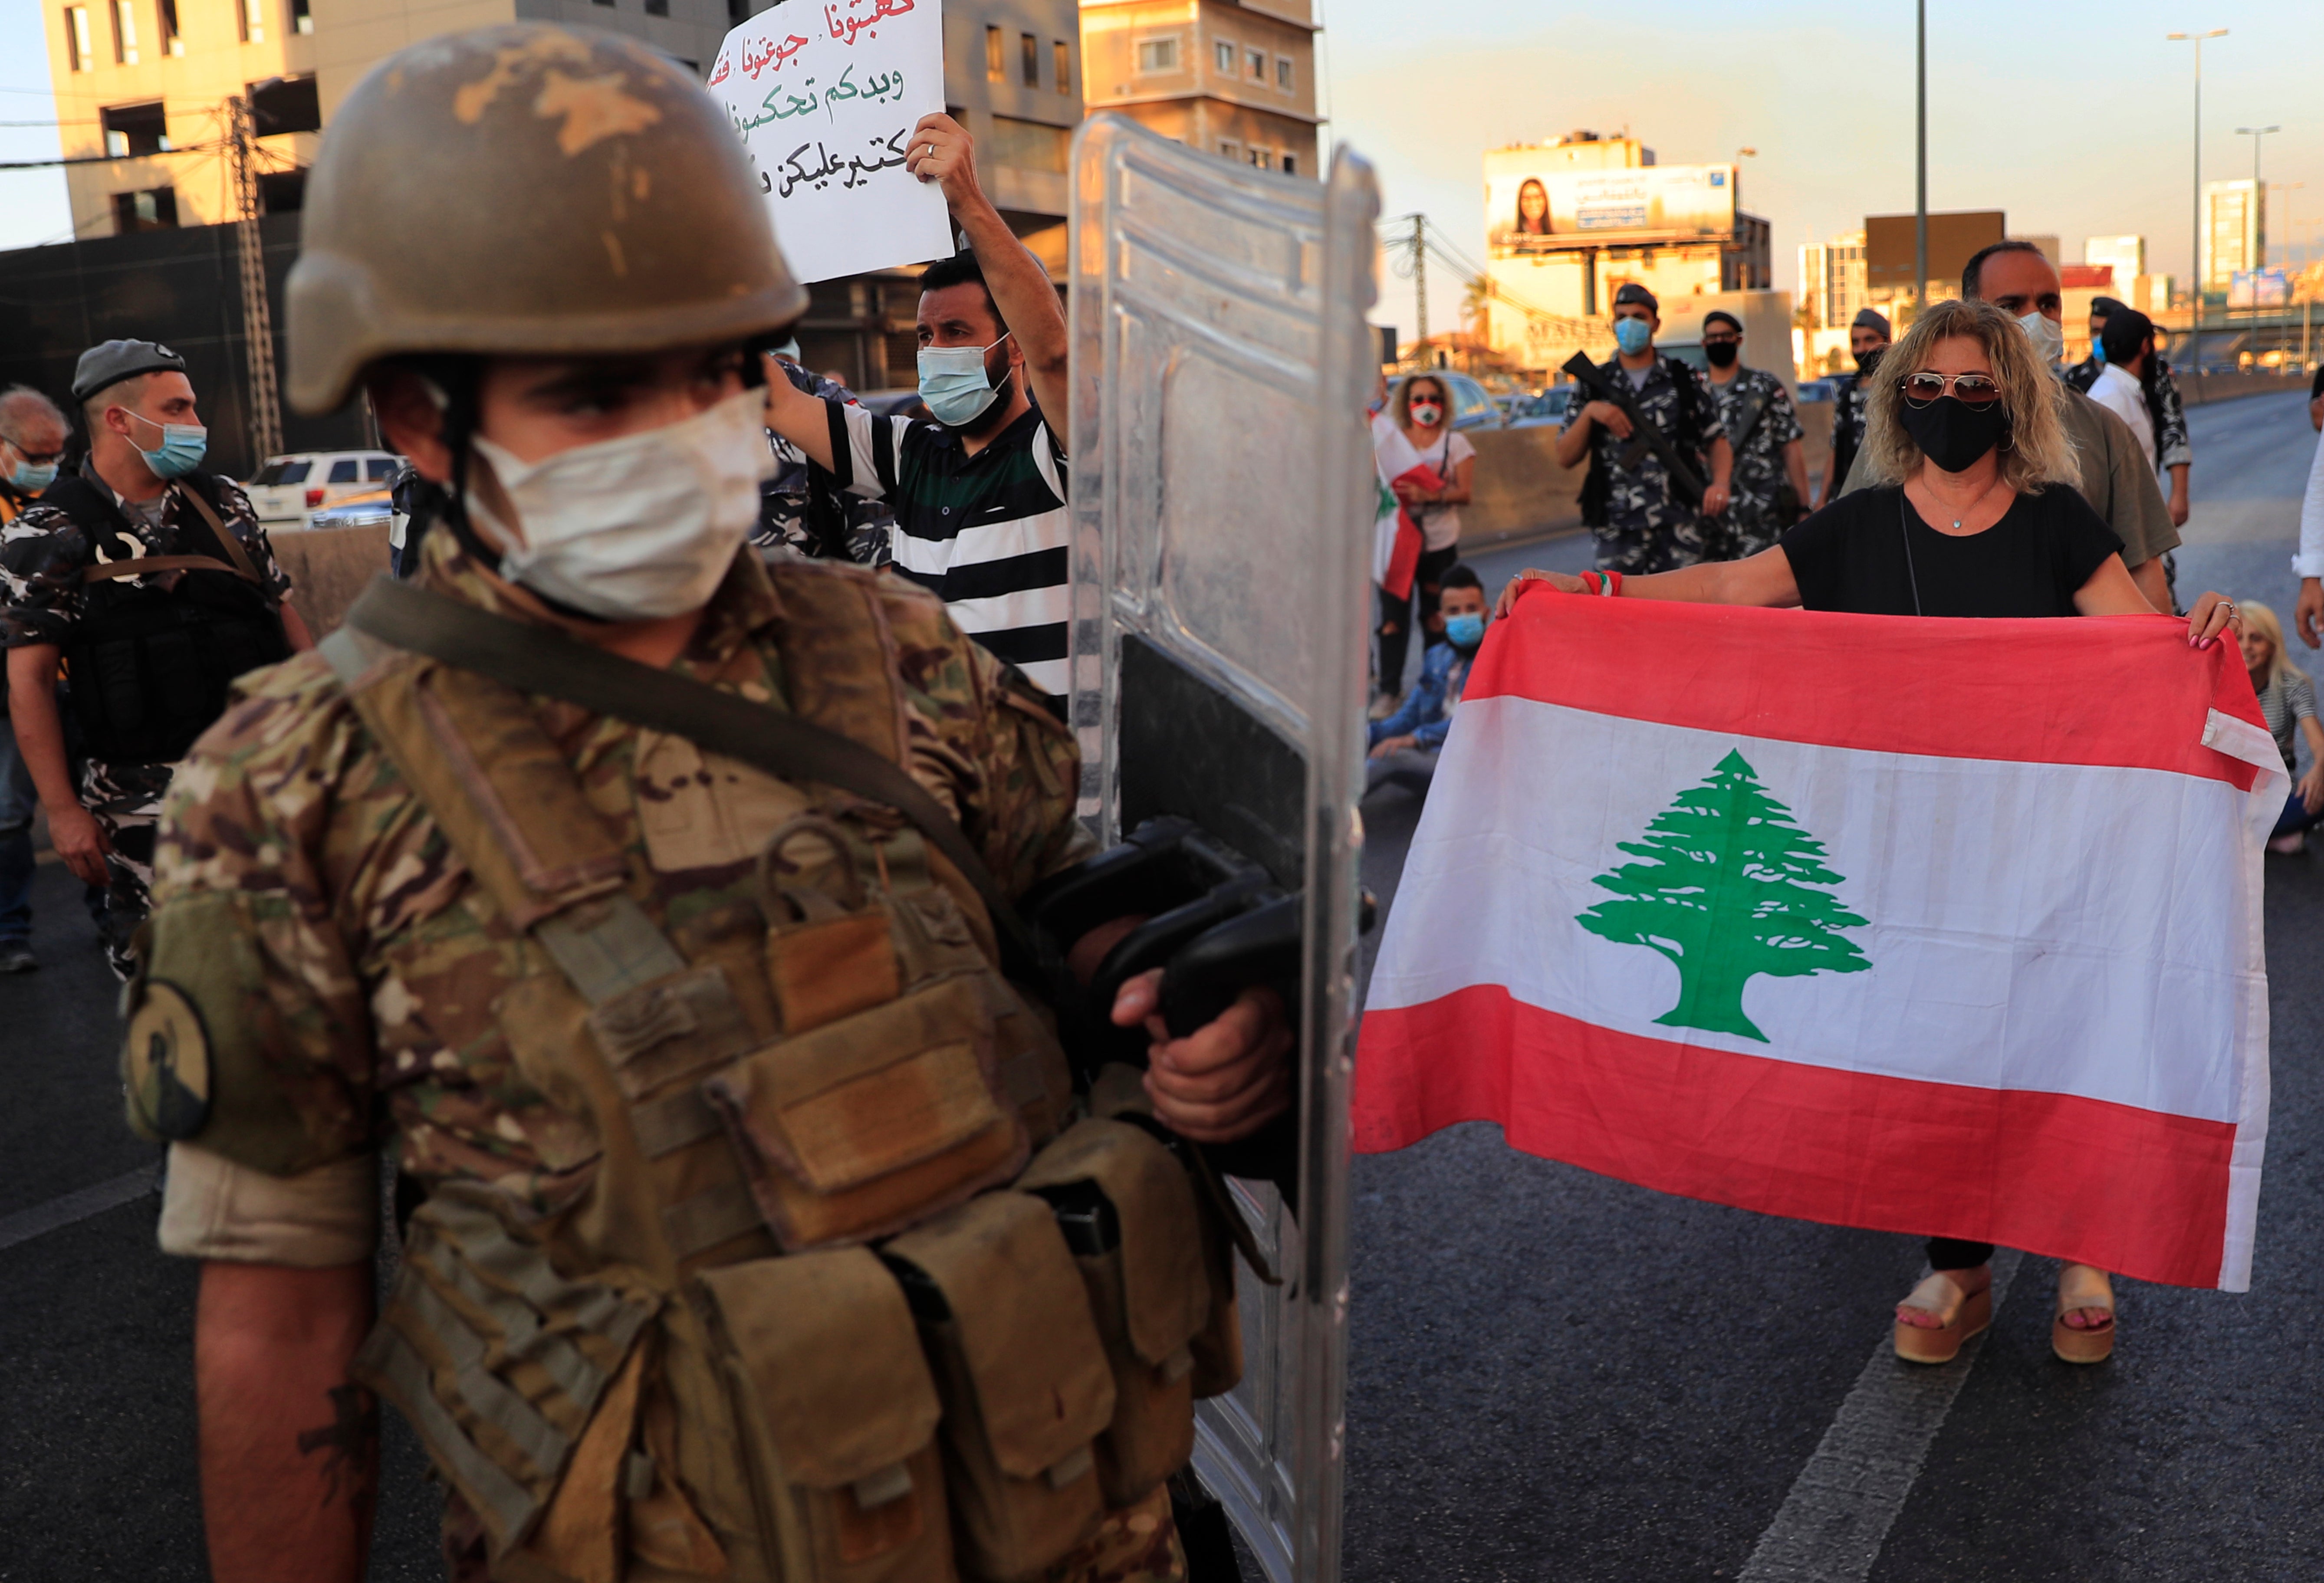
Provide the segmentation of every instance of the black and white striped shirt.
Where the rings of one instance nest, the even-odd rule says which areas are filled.
[[[894,511],[893,566],[943,597],[955,623],[993,654],[1018,666],[1038,686],[1061,696],[1068,691],[1069,578],[1066,456],[1038,410],[1026,411],[973,456],[967,455],[958,433],[936,423],[876,415],[862,407],[826,400],[835,476],[841,486],[866,498],[885,498]]]

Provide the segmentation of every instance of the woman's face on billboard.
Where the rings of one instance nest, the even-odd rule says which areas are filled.
[[[1537,180],[1527,179],[1520,188],[1517,205],[1521,223],[1528,229],[1540,229],[1548,209],[1545,189]]]

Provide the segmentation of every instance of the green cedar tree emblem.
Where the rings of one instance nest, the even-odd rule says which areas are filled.
[[[1866,971],[1873,964],[1840,930],[1863,926],[1868,921],[1846,910],[1830,889],[1844,879],[1825,865],[1823,845],[1796,824],[1789,809],[1769,795],[1740,752],[1729,751],[1705,782],[1684,791],[1650,823],[1642,840],[1617,846],[1637,859],[1592,880],[1616,896],[1578,916],[1582,926],[1614,943],[1648,946],[1671,960],[1683,975],[1678,1003],[1656,1022],[1766,1040],[1743,1011],[1741,995],[1748,979],[1761,974],[1782,977]]]

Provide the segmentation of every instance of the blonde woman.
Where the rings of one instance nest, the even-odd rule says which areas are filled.
[[[1446,642],[1439,605],[1441,578],[1458,560],[1461,526],[1458,507],[1470,502],[1476,452],[1468,437],[1453,429],[1449,382],[1426,372],[1407,377],[1391,398],[1388,410],[1399,438],[1439,482],[1432,486],[1404,476],[1411,463],[1398,449],[1395,462],[1381,449],[1382,473],[1423,535],[1412,597],[1398,599],[1383,588],[1378,590],[1379,686],[1384,695],[1400,695],[1407,654],[1413,599],[1416,599],[1425,647],[1434,648]],[[1386,437],[1375,435],[1376,451]]]
[[[2239,607],[2244,620],[2241,652],[2265,720],[2282,754],[2287,775],[2295,776],[2295,734],[2306,735],[2312,764],[2306,777],[2299,777],[2268,842],[2270,851],[2292,855],[2305,851],[2305,834],[2324,813],[2324,726],[2319,726],[2315,690],[2311,679],[2287,659],[2280,621],[2269,605],[2244,602]]]
[[[1641,576],[1525,571],[1504,590],[1497,613],[1504,616],[1536,582],[1569,593],[1912,616],[2035,617],[2155,613],[2125,569],[2118,540],[2077,491],[2078,467],[2056,410],[2060,391],[2018,323],[1984,301],[1957,300],[1933,304],[1884,356],[1868,409],[1864,458],[1878,485],[1845,496],[1797,525],[1775,547],[1748,558]],[[1913,1362],[1944,1363],[1990,1321],[1990,1246],[1939,1237],[1928,1244],[1932,1274],[1897,1306],[1893,1336],[1898,1355]],[[2098,1363],[2115,1343],[2113,1293],[2107,1274],[2089,1265],[2062,1265],[2052,1336],[2054,1352],[2068,1362]],[[2186,630],[2190,645],[2209,648],[2224,634],[2243,637],[2236,607],[2213,592],[2197,599]]]

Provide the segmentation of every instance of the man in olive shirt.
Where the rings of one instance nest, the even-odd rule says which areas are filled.
[[[2061,382],[2060,414],[2079,457],[2083,496],[2123,543],[2122,557],[2142,593],[2159,612],[2173,609],[2163,557],[2181,542],[2156,480],[2135,436],[2119,418]],[[2056,268],[2030,242],[2006,241],[1983,248],[1970,258],[1963,272],[1962,296],[1987,300],[2021,321],[2043,361],[2056,370],[2063,349],[2061,285]],[[1869,483],[1861,455],[1848,475],[1843,494]],[[1900,377],[1910,371],[1883,367],[1882,377]]]

